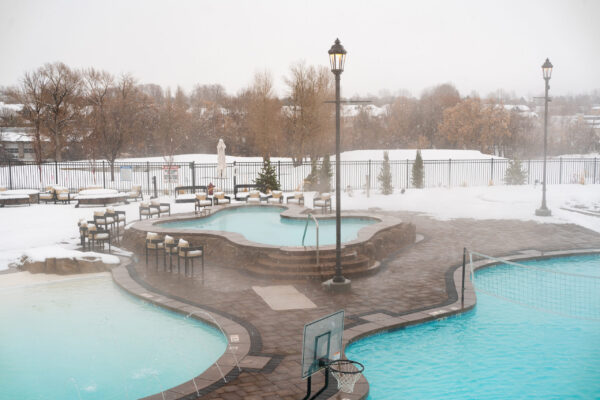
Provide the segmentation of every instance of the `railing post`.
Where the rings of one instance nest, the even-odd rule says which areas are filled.
[[[562,165],[563,167],[562,157],[559,157],[559,184],[562,184]]]
[[[451,185],[451,157],[448,161],[448,186],[450,189]]]
[[[493,183],[494,173],[494,159],[492,156],[491,161],[491,167],[490,182]]]
[[[408,189],[410,187],[409,174],[409,169],[408,164],[409,166],[409,161],[407,158],[406,163],[406,188]]]
[[[465,276],[466,256],[466,248],[463,248],[463,254],[462,273],[462,279],[461,298],[461,308],[464,308],[464,298],[465,280]]]
[[[368,181],[367,186],[368,191],[370,191],[371,187],[371,159],[369,159],[368,162]]]
[[[234,159],[233,164],[233,180],[234,190],[235,192],[235,187],[237,183],[237,169],[236,162]]]
[[[528,160],[527,178],[527,183],[530,184],[531,170],[531,159]]]
[[[196,186],[195,168],[195,163],[193,160],[189,165],[191,170],[192,182],[192,186]]]
[[[105,190],[106,186],[106,177],[105,166],[105,162],[103,159],[102,164],[103,181],[103,187]]]
[[[280,168],[281,168],[280,160],[277,161],[278,165],[278,181],[281,187],[281,172]]]
[[[55,167],[55,184],[58,185],[58,165],[56,160],[54,161]]]
[[[594,168],[593,181],[595,185],[596,182],[596,172],[597,164],[596,162],[597,160],[595,156],[594,161]]]
[[[12,175],[12,164],[10,159],[8,159],[9,175],[9,187],[12,191],[13,188]]]
[[[148,193],[151,193],[150,180],[150,168],[148,160],[146,163],[147,173],[147,187]]]

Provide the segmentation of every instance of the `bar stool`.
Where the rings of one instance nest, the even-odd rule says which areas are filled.
[[[202,245],[198,246],[190,246],[188,242],[180,238],[178,245],[178,274],[180,270],[180,259],[183,258],[184,260],[185,269],[184,270],[185,276],[187,276],[188,264],[188,260],[192,261],[191,262],[191,275],[189,275],[193,277],[193,270],[194,266],[193,262],[194,258],[201,258],[202,262],[202,280],[204,280],[204,253]]]
[[[158,234],[153,232],[148,232],[146,239],[146,267],[148,267],[148,258],[150,250],[154,250],[155,254],[156,268],[158,271],[158,254],[161,249],[164,253],[164,241],[160,238]]]
[[[165,255],[164,266],[166,272],[166,256],[168,253],[169,257],[169,271],[172,272],[172,255],[177,255],[178,253],[178,245],[174,238],[168,235],[165,235],[164,242],[164,247],[165,245],[164,251]]]
[[[88,232],[89,248],[93,251],[98,243],[102,245],[102,249],[104,252],[104,244],[108,242],[109,250],[109,254],[111,251],[111,245],[110,230],[98,228],[95,224],[88,223]]]

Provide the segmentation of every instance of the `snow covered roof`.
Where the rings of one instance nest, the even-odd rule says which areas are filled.
[[[0,103],[0,109],[4,110],[4,109],[15,112],[20,112],[23,107],[23,105],[21,104],[8,104],[1,102]]]
[[[13,128],[0,129],[0,141],[7,142],[30,142],[34,139],[31,137],[29,129],[25,128],[17,128],[13,127]]]
[[[520,112],[529,112],[531,111],[529,107],[526,105],[519,105],[505,104],[504,107],[505,109],[510,111],[513,110]]]
[[[380,116],[385,114],[387,110],[387,105],[380,107],[376,106],[372,104],[368,104],[366,105],[342,105],[342,115],[345,117],[354,117],[358,115],[362,111],[360,110],[364,110],[371,116]]]

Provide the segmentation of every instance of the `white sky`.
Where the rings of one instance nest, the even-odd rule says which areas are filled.
[[[61,61],[73,67],[96,67],[115,73],[130,72],[142,83],[152,83],[189,90],[197,83],[221,83],[231,94],[248,85],[256,71],[269,69],[275,78],[280,95],[287,94],[283,79],[293,61],[304,60],[310,64],[328,65],[327,51],[338,36],[348,52],[346,69],[342,77],[342,92],[347,96],[405,89],[418,97],[423,89],[440,83],[453,82],[464,96],[475,90],[483,96],[500,87],[521,95],[539,95],[544,90],[540,66],[548,56],[555,66],[551,84],[551,94],[576,94],[600,88],[600,0],[410,1],[243,1],[71,0],[0,0],[0,86],[16,84],[25,70],[35,69],[46,62]]]

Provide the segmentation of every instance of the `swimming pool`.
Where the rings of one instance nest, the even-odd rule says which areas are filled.
[[[0,399],[103,399],[135,399],[161,392],[193,378],[205,370],[225,352],[227,342],[219,330],[195,320],[162,309],[135,298],[118,288],[108,275],[5,290],[0,293]]]
[[[538,311],[479,292],[476,307],[470,312],[391,332],[372,336],[353,343],[346,350],[347,357],[362,362],[365,366],[365,375],[371,385],[369,399],[547,399],[587,399],[600,398],[600,322],[596,320],[574,319]],[[600,255],[549,259],[525,263],[575,273],[600,276]],[[476,271],[476,279],[497,279],[514,266],[502,265]],[[578,294],[564,291],[560,300],[565,302]],[[539,295],[534,288],[523,288],[523,293]],[[590,299],[595,305],[598,299]]]
[[[241,234],[249,241],[278,246],[301,246],[307,219],[300,219],[285,218],[280,215],[287,208],[279,207],[250,207],[236,207],[222,210],[208,217],[181,221],[160,223],[159,227],[166,228],[203,230],[233,232]],[[366,226],[376,223],[375,219],[365,218],[344,217],[342,220],[341,241],[346,242],[356,239],[359,230]],[[320,246],[336,244],[335,219],[319,219],[319,242]],[[306,234],[304,246],[314,246],[316,242],[316,234],[314,222],[310,219]]]

